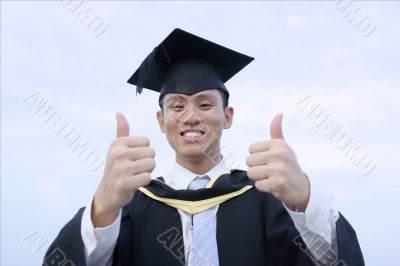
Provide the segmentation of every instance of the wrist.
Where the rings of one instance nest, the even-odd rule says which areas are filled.
[[[306,209],[308,205],[310,198],[310,182],[308,177],[305,173],[304,175],[306,179],[307,185],[307,186],[305,198],[301,203],[296,206],[296,211],[301,212],[305,212]]]
[[[96,195],[92,203],[91,212],[91,218],[94,228],[102,227],[106,227],[114,223],[116,219],[118,216],[120,209],[118,208],[108,208],[96,201]]]

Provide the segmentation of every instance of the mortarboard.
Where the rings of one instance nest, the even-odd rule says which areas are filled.
[[[137,86],[137,93],[141,93],[144,88],[160,92],[160,100],[165,93],[180,93],[190,95],[208,89],[219,89],[225,92],[229,98],[229,93],[224,84],[227,81],[253,60],[254,58],[232,50],[177,28],[176,28],[148,55],[127,82]]]

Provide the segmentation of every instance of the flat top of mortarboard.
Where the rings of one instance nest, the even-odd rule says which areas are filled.
[[[210,64],[217,74],[219,78],[219,82],[225,83],[227,81],[251,62],[254,58],[240,53],[195,35],[178,28],[176,28],[158,45],[154,49],[145,59],[133,75],[129,78],[128,83],[132,84],[137,86],[137,92],[141,93],[143,88],[146,88],[155,91],[160,92],[166,81],[165,77],[181,62],[187,59],[197,59]],[[215,80],[215,74],[211,77]],[[207,79],[207,75],[203,78]]]

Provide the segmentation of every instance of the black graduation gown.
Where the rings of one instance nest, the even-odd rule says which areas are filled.
[[[301,266],[314,265],[313,260],[286,210],[280,201],[270,194],[260,192],[253,188],[220,204],[217,214],[217,240],[220,266],[243,265],[255,266],[262,265],[283,265],[288,266],[297,265]],[[123,207],[119,237],[113,255],[113,265],[123,266],[184,265],[185,261],[181,219],[177,210],[138,191],[130,203]],[[85,265],[84,247],[81,236],[81,220],[84,208],[81,208],[71,221],[66,224],[49,248],[44,259],[43,265]],[[212,189],[202,189],[198,191],[174,190],[161,182],[152,182],[147,188],[156,195],[164,197],[191,200],[196,200],[228,193],[255,183],[247,177],[246,172],[236,170],[228,174],[223,175],[213,184]],[[339,254],[335,254],[332,250],[328,250],[333,257],[337,259],[335,265],[344,265],[355,266],[364,265],[362,253],[354,230],[341,213],[336,225]]]

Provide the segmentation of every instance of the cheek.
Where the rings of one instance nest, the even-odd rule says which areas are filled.
[[[215,116],[215,118],[219,123],[221,126],[222,128],[225,123],[225,113],[221,110],[218,115],[219,116]]]
[[[164,124],[164,128],[166,136],[168,140],[171,144],[178,141],[180,130],[178,125],[177,120],[171,117],[169,117],[164,119],[165,123]]]
[[[165,135],[167,140],[171,147],[176,148],[179,141],[178,138],[177,128],[175,125],[175,123],[173,123],[170,121],[167,123],[165,123]]]
[[[171,134],[175,132],[176,130],[177,132],[177,126],[175,122],[170,120],[165,124],[165,127],[166,133],[170,133]]]
[[[163,118],[164,124],[164,128],[168,130],[170,130],[174,128],[174,126],[176,126],[177,119],[176,115],[171,114],[167,113],[165,113]]]
[[[218,113],[214,113],[214,115],[210,116],[208,120],[212,131],[220,137],[221,134],[223,129],[224,123],[224,118],[223,114]]]

